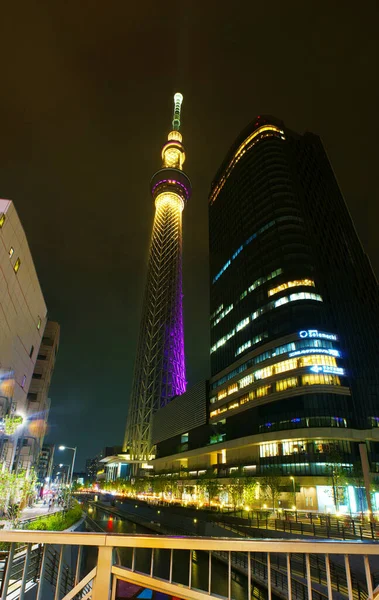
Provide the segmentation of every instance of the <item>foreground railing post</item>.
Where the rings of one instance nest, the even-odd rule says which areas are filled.
[[[349,600],[353,600],[353,591],[351,578],[351,574],[349,560],[349,556],[346,554],[344,558],[345,564],[346,577],[347,581],[348,591],[348,596]]]
[[[269,552],[267,552],[267,582],[268,596],[268,600],[271,600],[272,598],[272,593],[271,574],[271,556]]]
[[[212,554],[210,550],[209,552],[208,571],[208,594],[211,595],[211,587],[212,569]]]
[[[109,546],[100,546],[98,552],[97,573],[93,583],[92,600],[109,600],[111,589],[111,572],[113,561],[113,548]]]
[[[25,559],[23,572],[21,585],[20,592],[19,600],[23,600],[24,598],[25,589],[27,581],[29,566],[31,550],[31,544],[28,544],[27,547],[26,555]]]
[[[83,546],[79,546],[78,549],[77,559],[76,563],[76,567],[75,576],[74,585],[78,585],[77,584],[80,580],[81,561],[82,557],[82,550]]]
[[[232,579],[232,568],[231,551],[229,551],[228,554],[228,600],[231,600]]]
[[[292,587],[291,568],[291,558],[289,553],[288,552],[286,556],[287,572],[287,578],[288,596],[288,600],[292,600]]]
[[[57,571],[56,587],[54,600],[59,600],[61,594],[61,590],[60,589],[62,576],[63,568],[63,559],[64,547],[65,546],[61,545],[59,557],[58,572]]]
[[[311,574],[310,557],[308,553],[305,555],[306,559],[306,574],[307,584],[308,600],[312,600],[312,587]]]
[[[368,594],[369,598],[373,598],[373,589],[372,582],[370,565],[368,556],[366,554],[364,557],[364,564],[366,577]]]
[[[41,600],[42,598],[42,593],[43,581],[45,574],[46,562],[48,549],[48,545],[44,543],[43,549],[43,553],[42,560],[40,568],[39,576],[38,589],[37,593],[36,600]]]
[[[7,596],[9,582],[12,568],[15,549],[15,543],[11,543],[6,561],[6,565],[4,573],[4,576],[1,588],[1,598],[6,598]]]
[[[190,590],[192,586],[192,550],[190,550],[189,553],[189,577],[188,586]]]

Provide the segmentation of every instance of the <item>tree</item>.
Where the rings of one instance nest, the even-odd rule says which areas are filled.
[[[275,512],[277,502],[280,496],[281,492],[282,480],[281,473],[279,469],[273,467],[266,471],[265,475],[260,478],[260,485],[264,494],[265,498],[271,502],[274,512]]]
[[[330,462],[326,466],[326,470],[329,475],[330,485],[331,483],[334,504],[337,512],[339,511],[339,507],[345,496],[345,488],[348,479],[346,471],[342,465],[342,458],[338,448],[332,448],[329,454]]]
[[[208,476],[210,475],[199,478],[196,484],[199,490],[204,493],[207,497],[209,506],[214,497],[218,495],[219,490],[220,486],[218,479],[217,481],[217,476]]]
[[[152,491],[156,494],[161,494],[165,491],[166,483],[163,478],[159,476],[160,477],[154,477],[151,482],[152,486]]]
[[[237,510],[238,505],[242,504],[244,497],[245,488],[246,486],[245,479],[240,477],[237,475],[230,478],[232,479],[226,487],[228,494],[228,496],[232,503],[234,511]]]
[[[248,477],[247,479],[246,477],[244,483],[243,500],[246,506],[251,506],[255,503],[259,496],[260,487],[257,482]]]

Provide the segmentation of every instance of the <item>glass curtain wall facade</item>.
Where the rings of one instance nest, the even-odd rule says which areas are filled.
[[[296,428],[331,427],[370,429],[379,425],[379,300],[377,283],[368,259],[362,248],[325,151],[318,136],[310,133],[299,135],[289,130],[277,119],[260,116],[243,131],[229,152],[212,185],[209,210],[210,246],[210,313],[211,343],[210,422],[225,441],[238,437],[278,430],[283,431]],[[371,443],[371,458],[375,461],[376,443]]]

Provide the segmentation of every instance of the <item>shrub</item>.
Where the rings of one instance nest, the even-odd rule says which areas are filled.
[[[70,527],[80,519],[82,515],[82,510],[79,504],[66,512],[61,511],[45,517],[42,517],[30,523],[25,528],[31,530],[54,531],[61,531]]]

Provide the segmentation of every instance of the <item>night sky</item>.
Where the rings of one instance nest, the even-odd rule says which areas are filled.
[[[184,93],[182,128],[187,158],[185,168],[193,184],[193,196],[184,212],[184,301],[188,382],[192,384],[208,375],[208,328],[207,199],[210,183],[231,143],[245,126],[258,114],[272,114],[284,120],[287,126],[300,132],[310,130],[321,135],[363,245],[379,273],[378,211],[378,49],[377,40],[378,6],[375,0],[358,3],[350,1],[225,1],[145,2],[118,1],[98,2],[83,0],[44,3],[27,0],[3,5],[0,28],[1,66],[0,118],[0,197],[13,199],[25,229],[51,318],[61,324],[61,344],[50,394],[52,401],[48,442],[78,446],[78,468],[106,445],[122,444],[134,361],[154,204],[149,194],[149,179],[160,166],[160,150],[170,129],[173,93]]]

